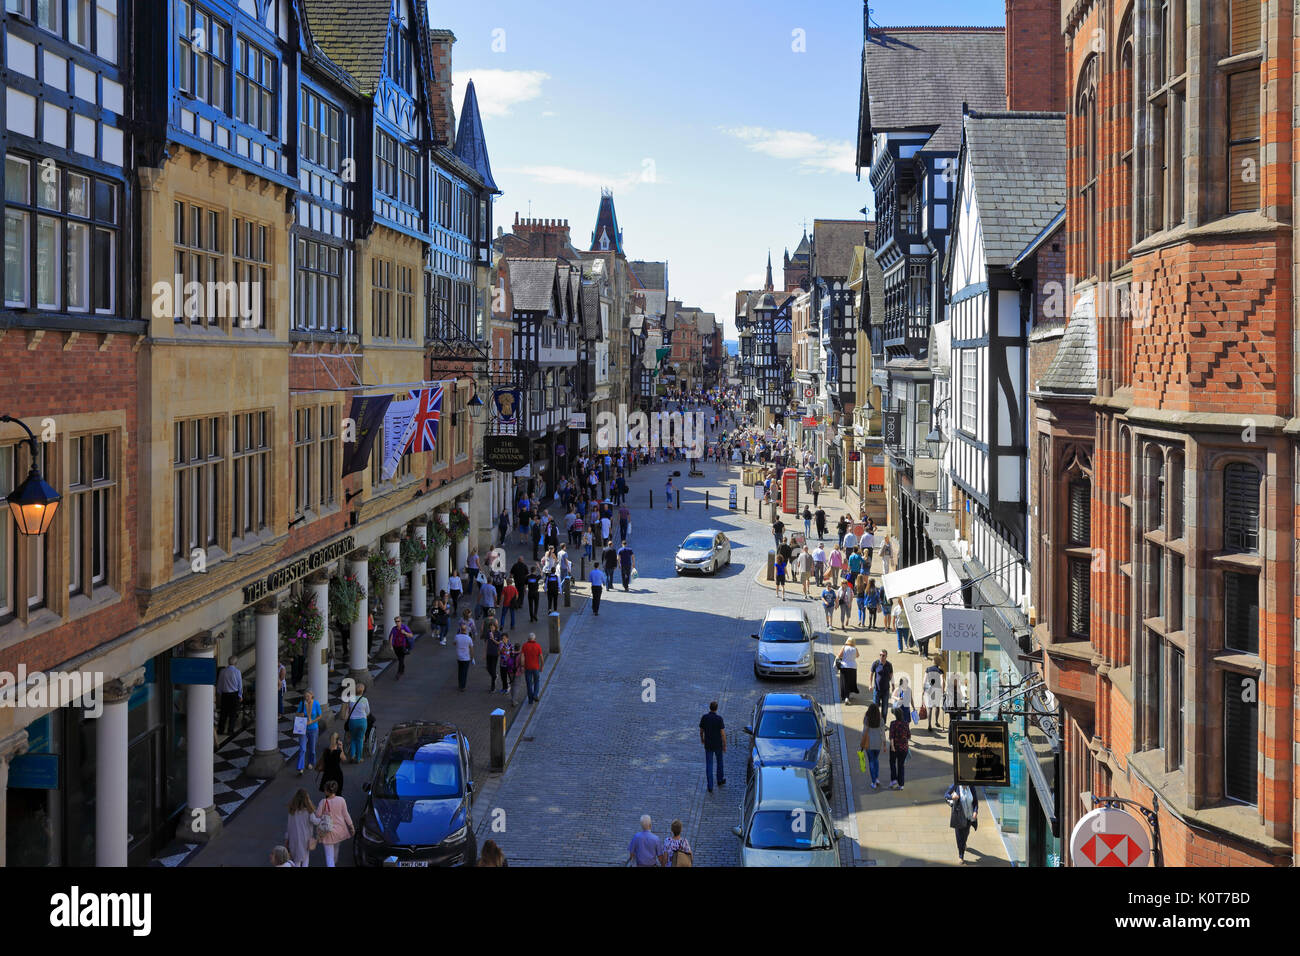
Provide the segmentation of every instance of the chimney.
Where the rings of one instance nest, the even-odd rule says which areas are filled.
[[[1015,111],[1039,111],[1062,112],[1067,110],[1064,39],[1060,27],[1060,0],[1006,0],[1006,55],[1007,109]]]
[[[456,39],[450,30],[437,29],[429,31],[432,73],[430,85],[431,93],[432,138],[438,145],[454,146],[455,130],[455,116],[452,95],[452,46]]]

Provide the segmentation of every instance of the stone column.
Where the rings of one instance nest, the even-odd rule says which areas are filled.
[[[270,779],[275,777],[285,762],[279,746],[278,686],[274,678],[278,675],[279,655],[279,624],[277,599],[271,595],[255,607],[255,665],[257,674],[261,675],[259,685],[266,688],[269,675],[275,693],[259,692],[256,697],[255,728],[255,751],[245,770],[247,776],[257,779]]]
[[[367,596],[361,599],[358,609],[358,618],[350,625],[350,664],[349,677],[355,682],[365,682],[369,679],[368,662],[368,640],[367,623],[369,599],[368,559],[366,550],[362,549],[351,553],[348,557],[348,564],[352,573]]]
[[[450,555],[450,544],[443,544],[435,549],[435,591],[440,592],[447,590],[449,577]],[[446,532],[449,526],[449,512],[444,508],[436,513],[435,518]]]
[[[96,751],[95,846],[97,867],[127,867],[130,838],[128,827],[128,701],[134,689],[143,682],[144,668],[137,669],[105,683],[102,689],[103,711],[96,724]]]
[[[427,573],[425,561],[418,561],[410,571],[411,618],[409,625],[414,633],[429,633],[431,629],[427,608]],[[414,537],[422,544],[427,544],[428,536],[427,522],[422,518],[415,521],[413,531]]]
[[[22,729],[0,738],[0,870],[6,866],[7,827],[7,791],[10,761],[15,757],[24,754],[28,747],[27,731]]]
[[[214,806],[214,730],[215,686],[194,684],[186,687],[187,805],[178,822],[177,837],[189,843],[205,843],[221,831],[222,821]],[[191,658],[214,659],[218,637],[211,632],[201,632],[185,642],[186,655]],[[266,680],[267,673],[260,666],[257,671],[260,693],[256,696],[259,709],[267,687],[274,683]],[[277,672],[272,668],[269,676],[273,678]]]
[[[463,570],[467,561],[469,549],[469,540],[472,533],[472,527],[469,527],[465,536],[455,545],[456,563],[457,569]],[[470,512],[469,502],[457,499],[456,506],[466,518],[468,523]],[[470,581],[463,581],[465,591],[468,595],[470,588]]]
[[[312,690],[315,700],[320,703],[325,720],[321,730],[322,734],[327,730],[330,718],[327,658],[329,646],[329,619],[328,592],[329,576],[322,571],[308,578],[306,586],[315,600],[316,607],[322,618],[325,636],[318,642],[307,649],[307,687]]]
[[[400,614],[400,573],[394,579],[384,596],[383,621],[376,620],[377,629],[386,637],[393,627],[393,619]],[[390,558],[396,563],[400,563],[400,536],[395,533],[389,533],[382,538],[382,549],[386,558]],[[396,660],[396,655],[390,643],[385,638],[376,657],[380,660]]]

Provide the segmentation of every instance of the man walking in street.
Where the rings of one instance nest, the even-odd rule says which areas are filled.
[[[778,517],[772,526],[775,547],[779,547],[782,542],[783,535],[785,527],[784,522]]]
[[[640,820],[641,829],[634,836],[628,845],[628,863],[635,862],[636,867],[654,867],[662,865],[663,849],[661,839],[652,832],[652,818],[648,815],[643,815]]]
[[[634,552],[624,541],[617,553],[617,557],[622,580],[625,592],[629,591],[632,572],[635,566]]]
[[[593,566],[589,575],[589,580],[591,591],[591,595],[593,616],[598,616],[601,597],[603,589],[606,585],[607,581],[606,577],[602,569],[598,566]]]
[[[477,601],[480,611],[480,616],[485,619],[493,617],[497,598],[497,591],[490,579],[486,579],[479,589]]]
[[[242,674],[237,666],[237,657],[232,655],[229,659],[227,667],[223,669],[217,683],[217,691],[220,696],[220,716],[217,729],[218,734],[224,733],[235,734],[237,718],[239,704],[242,700],[242,691],[243,687]]]
[[[542,579],[539,566],[535,563],[525,580],[528,601],[529,617],[530,622],[536,622],[540,597],[540,590]]]
[[[541,645],[537,642],[535,633],[530,632],[528,639],[521,648],[521,653],[523,657],[525,681],[529,702],[535,704],[539,699],[539,684],[540,672],[542,668],[543,656]]]
[[[459,691],[464,692],[466,688],[470,666],[473,662],[473,638],[466,630],[461,629],[455,637],[455,641],[458,675],[458,683]]]
[[[708,713],[701,717],[699,724],[701,742],[705,749],[706,767],[706,777],[708,792],[712,794],[714,787],[714,762],[717,766],[717,783],[720,787],[725,785],[725,775],[723,767],[723,758],[726,748],[725,722],[718,712],[719,703],[715,700],[710,702]]]
[[[818,508],[815,512],[814,516],[818,534],[819,540],[824,541],[826,534],[826,525],[827,517],[824,509]]]
[[[629,536],[628,532],[630,524],[630,509],[624,504],[619,507],[618,513],[619,531],[619,536],[620,540],[627,540]]]
[[[881,650],[878,660],[872,663],[871,671],[873,686],[873,701],[882,709],[882,713],[887,713],[892,683],[893,668],[888,659],[886,650]]]

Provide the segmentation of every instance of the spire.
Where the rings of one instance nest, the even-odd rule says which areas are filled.
[[[767,262],[765,285],[764,287],[765,291],[773,291],[774,288],[773,283],[771,256],[770,250],[769,250]]]
[[[479,174],[487,188],[493,192],[499,192],[492,175],[473,81],[469,80],[467,86],[454,148],[454,154]]]
[[[613,251],[623,254],[623,239],[622,232],[618,225],[613,199],[612,191],[602,187],[601,197],[596,224],[592,234],[591,251]]]

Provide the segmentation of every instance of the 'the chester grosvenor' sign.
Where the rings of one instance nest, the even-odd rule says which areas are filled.
[[[353,536],[348,536],[317,550],[272,572],[265,578],[245,587],[243,591],[244,603],[250,604],[260,600],[269,594],[276,592],[354,550],[355,545]]]

